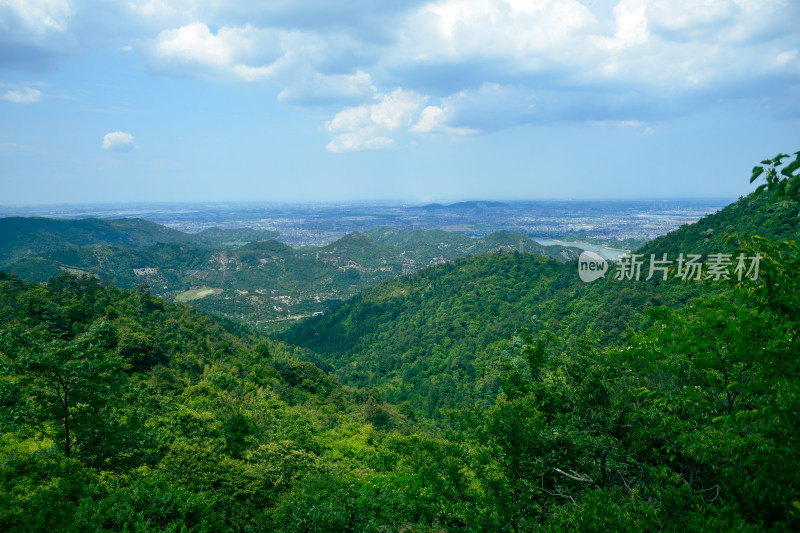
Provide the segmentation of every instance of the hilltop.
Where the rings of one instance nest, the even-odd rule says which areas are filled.
[[[32,217],[12,217],[0,219],[0,264],[6,264],[44,251],[62,248],[103,245],[107,246],[112,245],[139,247],[149,246],[158,243],[176,243],[187,244],[193,241],[191,236],[155,223],[139,219],[122,219],[112,220],[90,219],[66,220]]]

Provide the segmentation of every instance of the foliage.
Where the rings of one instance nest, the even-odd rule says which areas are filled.
[[[760,197],[748,197],[711,217],[647,245],[716,251],[716,247],[761,258],[758,277],[713,284],[658,283],[646,289],[607,281],[585,285],[574,281],[574,266],[524,254],[499,253],[460,260],[371,289],[334,312],[291,331],[284,337],[318,350],[294,347],[141,292],[120,289],[66,273],[39,285],[0,272],[0,529],[4,531],[355,531],[377,532],[510,531],[794,531],[800,523],[800,381],[800,258],[796,161],[783,167],[781,156],[764,162],[767,182]],[[771,235],[749,236],[754,223],[762,223]],[[616,317],[613,333],[595,328]],[[353,238],[347,246],[367,248],[366,238]],[[340,384],[337,374],[358,388]]]
[[[329,309],[334,302],[350,297],[363,289],[425,267],[468,255],[500,250],[516,250],[545,255],[563,260],[577,257],[578,249],[559,246],[543,246],[518,233],[499,232],[477,239],[437,230],[389,231],[382,228],[368,232],[376,240],[355,231],[324,247],[307,247],[296,249],[273,240],[273,232],[245,228],[233,229],[211,228],[196,234],[185,234],[153,223],[135,219],[108,220],[56,220],[20,217],[0,219],[0,235],[5,231],[6,254],[0,253],[0,267],[31,280],[45,281],[65,270],[84,275],[94,275],[121,287],[134,288],[145,282],[152,293],[178,301],[203,290],[204,297],[194,299],[191,305],[202,311],[249,323],[291,320]]]
[[[112,404],[111,400],[120,393],[119,379],[124,362],[111,352],[111,329],[102,322],[72,340],[54,339],[47,342],[39,342],[30,334],[18,334],[13,328],[0,336],[0,349],[2,353],[2,372],[7,376],[3,389],[3,423],[13,428],[20,427],[33,430],[38,437],[45,436],[60,445],[66,458],[72,457],[75,450],[81,455],[96,455],[89,450],[96,434],[103,431],[104,418]]]

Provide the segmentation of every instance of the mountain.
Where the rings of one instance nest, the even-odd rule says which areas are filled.
[[[391,228],[377,228],[366,233],[370,239],[403,252],[404,259],[416,263],[421,266],[427,266],[469,255],[473,255],[501,250],[540,254],[560,260],[569,260],[577,258],[581,249],[567,246],[543,246],[521,233],[501,231],[493,233],[481,238],[471,238],[458,233],[434,229],[419,229],[408,231]]]
[[[266,230],[246,227],[240,228],[226,228],[212,227],[193,234],[189,234],[193,243],[199,244],[212,247],[233,247],[242,245],[253,242],[259,242],[274,239],[279,236],[279,232],[271,230]]]
[[[380,269],[396,261],[396,250],[375,242],[359,232],[353,232],[321,248],[314,254],[318,260],[346,269],[354,269],[360,271],[367,269]]]
[[[737,233],[745,235],[757,235],[770,240],[796,238],[800,227],[800,221],[796,204],[782,200],[776,200],[767,194],[757,195],[751,193],[717,212],[651,241],[636,252],[647,255],[658,252],[676,256],[681,252],[692,251],[706,254],[730,252],[736,248],[736,243],[728,242],[726,235]]]
[[[304,351],[264,339],[252,331],[141,292],[102,285],[94,278],[63,274],[44,284],[28,283],[0,271],[0,431],[4,437],[0,455],[0,530],[11,532],[51,530],[122,531],[134,524],[137,530],[253,531],[282,529],[288,520],[280,514],[281,502],[303,478],[314,476],[315,465],[335,465],[337,461],[322,458],[353,442],[351,430],[363,435],[374,431],[372,423],[406,420],[395,412],[353,394],[304,357]],[[325,412],[337,412],[337,422],[323,421]],[[341,435],[322,437],[322,424]]]
[[[508,205],[502,202],[490,201],[463,201],[445,205],[438,203],[433,203],[415,207],[412,209],[435,210],[483,210],[495,208],[505,207]]]
[[[471,254],[489,253],[496,251],[518,251],[522,253],[532,253],[542,255],[564,261],[569,261],[577,258],[581,249],[565,246],[544,246],[522,234],[518,232],[511,232],[501,231],[490,234],[474,243],[476,244],[470,251]]]
[[[193,240],[189,235],[151,222],[139,219],[128,219],[106,220],[94,219],[64,220],[34,217],[28,218],[18,217],[0,218],[0,264],[5,264],[47,250],[94,245],[114,245],[134,247],[142,247],[160,243],[189,243]]]
[[[356,232],[347,235],[323,247],[305,247],[296,249],[271,241],[248,245],[225,254],[225,279],[219,279],[219,270],[194,273],[195,277],[203,276],[203,284],[225,290],[193,302],[194,306],[207,312],[217,312],[231,318],[253,322],[268,320],[292,319],[328,311],[342,301],[367,288],[428,266],[440,264],[470,254],[514,248],[521,245],[527,252],[548,254],[565,260],[577,257],[579,250],[565,247],[543,247],[522,236],[470,239],[461,235],[433,230],[417,230],[411,233],[385,230],[372,230],[369,235],[383,234],[388,245],[373,240],[367,235]]]
[[[648,281],[646,266],[640,280],[616,280],[613,269],[604,277],[591,283],[580,282],[576,262],[566,263],[516,252],[472,256],[434,267],[370,288],[327,314],[298,323],[279,335],[283,341],[310,349],[332,365],[344,383],[364,387],[378,387],[391,402],[411,401],[430,415],[443,408],[462,407],[496,393],[496,384],[480,382],[483,367],[505,348],[508,339],[522,326],[535,333],[556,326],[574,340],[591,329],[599,333],[603,345],[622,343],[628,328],[640,329],[647,323],[641,312],[655,306],[683,307],[697,297],[712,294],[728,286],[720,283],[688,283],[673,277],[665,281],[656,276]],[[758,233],[769,239],[797,237],[798,207],[789,204],[770,203],[766,197],[750,195],[718,212],[652,241],[636,252],[649,259],[651,253],[660,259],[665,252],[674,262],[680,253],[731,253],[736,246],[722,238],[727,232]],[[493,250],[514,249],[522,238],[524,247],[529,245],[520,234],[497,233],[484,239],[481,245]],[[380,231],[386,243],[403,237],[403,233]]]
[[[134,218],[114,219],[56,219],[36,217],[9,217],[0,219],[0,267],[28,257],[33,257],[42,252],[59,249],[92,246],[96,247],[111,246],[140,248],[161,244],[188,244],[221,247],[269,239],[277,236],[277,232],[247,228],[209,228],[197,233],[185,233],[148,221]]]
[[[791,201],[766,203],[750,196],[716,215],[650,244],[639,252],[716,254],[735,250],[721,233],[757,228],[770,237],[751,241],[746,252],[763,254],[762,278],[735,283],[621,280],[610,274],[589,284],[578,281],[577,265],[517,251],[502,251],[456,259],[368,289],[329,314],[288,331],[285,337],[304,332],[318,354],[155,297],[142,288],[127,290],[68,272],[39,284],[0,271],[0,531],[32,531],[402,531],[423,533],[521,531],[797,531],[800,519],[798,428],[800,424],[800,279],[797,214],[800,209],[800,155],[782,174],[768,173],[769,190],[785,191]],[[173,243],[157,245],[166,257],[206,249],[222,273],[236,267],[308,260],[326,266],[304,252],[268,242],[244,246],[242,255]],[[670,304],[625,319],[621,332],[605,337],[590,330],[626,306],[643,311],[651,303],[630,298],[636,294]],[[376,245],[358,233],[328,251],[369,255]],[[359,387],[343,385],[331,371]]]
[[[434,267],[370,288],[325,315],[298,323],[278,336],[282,341],[310,349],[333,366],[343,382],[360,387],[379,387],[387,401],[398,403],[408,400],[431,415],[440,407],[453,407],[475,399],[479,367],[487,361],[484,352],[491,343],[511,336],[520,325],[529,323],[533,319],[539,305],[567,292],[574,286],[574,270],[564,263],[535,255],[516,252],[472,256]],[[437,394],[441,395],[428,406],[424,401]]]
[[[154,294],[187,302],[201,310],[252,324],[281,320],[293,320],[328,310],[334,303],[353,296],[365,288],[410,272],[470,254],[522,247],[525,251],[546,254],[563,259],[576,258],[578,250],[559,246],[543,247],[520,235],[500,235],[477,239],[436,230],[419,230],[408,232],[373,230],[370,235],[382,235],[389,244],[377,242],[358,232],[347,235],[323,247],[293,248],[273,240],[261,240],[272,233],[249,228],[231,229],[211,228],[196,234],[186,234],[138,219],[110,220],[17,219],[0,219],[8,247],[7,262],[0,262],[0,269],[18,273],[25,279],[44,281],[66,270],[78,274],[94,275],[122,287],[133,288],[145,283]],[[260,239],[243,245],[238,239]]]
[[[369,231],[365,233],[367,237],[376,242],[384,245],[405,250],[410,249],[418,245],[469,246],[473,239],[458,233],[445,231],[438,229],[417,229],[408,231],[389,227],[381,227]]]

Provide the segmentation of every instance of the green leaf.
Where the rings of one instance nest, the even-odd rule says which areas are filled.
[[[799,168],[800,168],[800,155],[799,157],[794,161],[785,167],[781,170],[781,174],[788,177],[792,177],[793,172]]]
[[[744,466],[748,466],[761,458],[759,455],[750,455],[744,459],[743,464]]]
[[[789,184],[786,189],[786,196],[794,197],[797,192],[798,194],[798,189],[800,189],[800,179],[795,178]]]

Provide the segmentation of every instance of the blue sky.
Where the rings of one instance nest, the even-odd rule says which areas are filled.
[[[170,201],[326,201],[392,199],[416,202],[481,199],[737,197],[750,191],[749,169],[761,159],[800,148],[800,1],[787,0],[447,0],[394,2],[307,0],[256,2],[241,0],[0,0],[0,205]]]

